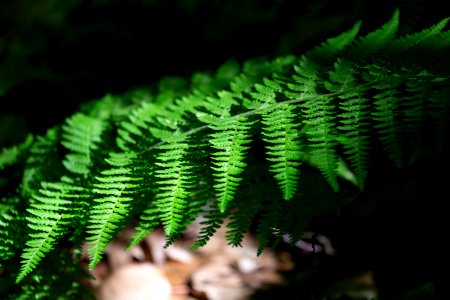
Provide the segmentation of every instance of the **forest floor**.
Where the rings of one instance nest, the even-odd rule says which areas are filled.
[[[256,237],[250,233],[245,236],[241,247],[227,246],[225,225],[219,229],[206,246],[194,251],[189,249],[194,239],[194,232],[199,229],[194,225],[188,231],[185,236],[166,249],[162,249],[166,241],[162,229],[158,229],[148,236],[138,245],[128,251],[124,250],[133,233],[131,228],[125,228],[109,246],[105,257],[92,272],[95,278],[85,282],[98,300],[132,300],[137,299],[160,300],[231,300],[264,299],[378,299],[372,270],[365,270],[344,276],[327,276],[325,266],[340,255],[332,247],[332,242],[324,236],[313,236],[317,243],[305,239],[293,246],[282,244],[274,250],[268,248],[258,257]],[[85,263],[87,268],[88,260],[85,254]]]

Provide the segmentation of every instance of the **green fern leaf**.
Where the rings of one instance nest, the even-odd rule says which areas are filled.
[[[233,80],[230,84],[231,91],[240,97],[244,92],[250,92],[256,83],[260,82],[262,77],[264,81],[268,79],[265,77],[271,76],[275,73],[281,72],[285,70],[293,64],[297,59],[294,55],[288,55],[287,56],[279,57],[271,61],[261,58],[245,61],[243,68],[243,72]]]
[[[417,33],[412,34],[407,36],[398,38],[392,41],[387,45],[388,51],[396,52],[400,53],[414,47],[420,46],[427,43],[434,44],[433,41],[442,31],[450,20],[450,18],[445,18],[436,24]]]
[[[336,172],[338,160],[334,147],[336,146],[336,139],[335,118],[334,111],[335,107],[332,101],[332,99],[325,96],[321,96],[314,100],[302,103],[303,121],[306,127],[305,132],[311,148],[311,154],[314,158],[314,164],[323,174],[334,191],[338,191],[339,187],[337,179],[337,172]]]
[[[428,74],[424,73],[419,74],[413,80],[409,80],[406,84],[407,85],[406,90],[409,94],[404,96],[402,100],[402,109],[404,112],[404,125],[403,125],[405,136],[411,150],[411,154],[408,165],[410,165],[416,161],[420,155],[426,139],[426,117],[425,112],[427,111],[426,102],[433,89],[432,82],[426,79]]]
[[[26,150],[30,147],[33,142],[33,137],[32,135],[28,135],[23,143],[20,144],[9,148],[4,148],[0,154],[0,171],[6,167],[4,166],[12,165],[17,162],[19,158],[23,153]]]
[[[44,254],[53,250],[55,241],[60,235],[59,229],[63,224],[67,224],[67,220],[64,220],[63,215],[58,213],[38,211],[34,210],[27,210],[32,214],[37,216],[39,218],[33,218],[29,221],[35,222],[39,222],[38,225],[32,225],[32,229],[40,231],[36,233],[30,233],[28,237],[33,238],[25,244],[29,247],[24,250],[22,256],[23,260],[21,269],[17,278],[16,281],[18,283],[23,280],[24,277],[34,269],[44,256]]]
[[[403,145],[404,144],[403,137],[401,130],[398,112],[399,106],[399,88],[401,81],[395,78],[390,78],[388,83],[385,79],[382,83],[375,84],[374,89],[381,91],[372,98],[376,99],[374,103],[375,109],[372,114],[376,123],[374,126],[378,130],[380,139],[386,151],[396,167],[401,168],[405,163]],[[371,70],[374,74],[374,77],[382,77],[389,78],[384,72],[383,68],[372,66]]]
[[[158,157],[159,162],[155,163],[161,168],[156,171],[155,177],[159,179],[158,183],[160,191],[154,204],[160,209],[160,217],[164,226],[165,233],[169,237],[176,235],[182,227],[183,215],[187,204],[187,200],[194,186],[193,180],[193,176],[191,172],[191,167],[183,163],[185,152],[188,148],[188,144],[183,142],[182,138],[160,146],[159,149],[164,150]]]
[[[343,51],[351,45],[360,29],[361,22],[357,22],[352,28],[336,37],[329,39],[301,57],[298,65],[294,65],[295,72],[285,85],[289,89],[284,90],[284,94],[290,99],[301,98],[309,96],[314,96],[318,94],[317,88],[322,81],[321,72],[324,67],[323,63],[331,59],[341,51]]]
[[[218,203],[220,211],[223,212],[227,209],[228,203],[232,200],[241,179],[239,176],[243,171],[247,163],[244,163],[245,153],[249,147],[245,145],[251,142],[249,132],[252,122],[244,118],[226,119],[209,127],[217,132],[211,134],[210,142],[213,148],[218,150],[212,154],[214,175],[217,183],[214,185],[217,195]]]
[[[244,100],[244,104],[246,108],[253,109],[262,109],[263,105],[267,106],[268,104],[272,104],[276,103],[277,93],[282,90],[281,85],[276,81],[265,79],[265,85],[256,83],[254,86],[255,92],[250,92],[251,100],[247,99]]]
[[[229,215],[229,211],[222,212],[218,209],[218,205],[213,200],[209,205],[206,211],[203,216],[200,216],[201,219],[200,224],[202,227],[196,240],[190,249],[193,251],[197,249],[206,245],[209,240],[214,234],[222,225],[225,218]]]
[[[327,40],[317,47],[310,51],[303,56],[306,57],[310,60],[314,60],[317,63],[324,60],[329,59],[336,55],[339,52],[347,48],[355,39],[359,31],[361,26],[361,22],[356,22],[351,29],[335,37],[331,38]]]
[[[130,249],[138,244],[148,235],[155,229],[160,225],[160,216],[159,207],[155,206],[154,203],[151,203],[149,208],[143,211],[140,217],[141,220],[136,228],[136,231],[131,241],[127,247],[127,249]]]
[[[364,185],[367,174],[367,167],[369,159],[369,154],[370,146],[369,142],[370,110],[369,101],[366,95],[366,87],[358,87],[354,72],[358,72],[358,69],[349,62],[343,60],[339,60],[335,65],[336,69],[330,73],[330,79],[334,82],[328,87],[332,91],[344,91],[344,94],[338,96],[341,100],[339,106],[342,112],[338,115],[339,123],[341,124],[338,128],[340,132],[338,140],[345,149],[346,158],[350,163],[356,175],[356,181],[359,188],[363,190]],[[355,86],[357,88],[350,89]]]
[[[135,155],[131,154],[109,154],[112,156],[105,161],[113,168],[101,172],[102,176],[96,177],[97,182],[93,184],[94,187],[93,192],[100,196],[94,200],[96,203],[90,213],[88,232],[91,236],[88,238],[88,242],[91,246],[88,251],[91,260],[89,266],[90,270],[94,268],[100,260],[107,246],[113,237],[122,226],[131,209],[130,205],[134,195],[138,193],[142,178],[132,170],[135,162]]]
[[[264,250],[273,240],[274,235],[276,235],[277,231],[282,220],[286,218],[286,207],[281,203],[274,199],[270,200],[269,204],[265,204],[263,211],[260,216],[258,222],[256,236],[257,234],[258,244],[257,255],[259,256]]]
[[[29,154],[26,160],[26,167],[24,171],[21,186],[21,194],[25,197],[29,197],[37,190],[41,187],[39,182],[44,181],[58,180],[61,166],[62,167],[58,157],[56,145],[59,143],[60,135],[60,130],[57,127],[47,130],[45,136],[37,136],[32,146],[30,147]]]
[[[384,46],[394,38],[396,34],[398,28],[399,22],[399,17],[400,13],[397,8],[389,21],[379,29],[372,32],[361,38],[350,50],[350,54],[359,57],[363,57],[374,53]]]
[[[260,211],[262,207],[261,199],[249,194],[247,197],[244,197],[234,202],[235,209],[230,217],[230,221],[227,225],[226,237],[228,244],[237,247],[237,246],[241,247],[241,245],[244,235],[248,230],[252,224],[253,219]]]
[[[63,138],[62,145],[69,149],[72,153],[67,154],[63,163],[66,168],[73,173],[87,175],[92,164],[92,159],[93,151],[97,149],[98,145],[101,141],[101,136],[106,128],[106,124],[104,120],[97,118],[90,117],[80,113],[78,113],[66,120],[66,125],[63,126]]]
[[[20,251],[20,247],[23,243],[22,244],[22,239],[24,231],[23,224],[23,218],[20,214],[16,207],[21,203],[20,198],[5,198],[1,199],[0,210],[0,265],[1,267],[2,261],[6,261],[16,255],[17,251]]]
[[[263,132],[264,140],[269,144],[267,147],[268,160],[272,162],[271,170],[274,174],[282,191],[285,200],[291,199],[294,195],[297,189],[299,174],[299,168],[301,156],[301,148],[299,138],[299,125],[294,120],[294,110],[292,106],[288,105],[284,105],[275,109],[269,110],[263,113],[263,123],[265,126]]]
[[[34,201],[29,209],[27,210],[30,215],[26,218],[28,227],[32,229],[29,235],[30,239],[26,242],[27,248],[23,251],[22,258],[22,266],[15,282],[20,282],[28,274],[33,270],[46,254],[54,249],[56,241],[66,232],[72,218],[69,208],[74,198],[79,196],[75,195],[84,189],[64,181],[53,183],[42,183],[43,188],[39,190],[39,194],[33,196]]]
[[[149,103],[150,99],[146,99],[146,101],[142,101],[138,107],[130,111],[129,115],[127,120],[121,122],[118,131],[118,135],[116,142],[119,148],[126,152],[133,151],[138,152],[150,146],[156,142],[155,138],[152,135],[148,134],[148,128],[154,126],[156,122],[155,119],[162,110],[167,110],[168,103]]]

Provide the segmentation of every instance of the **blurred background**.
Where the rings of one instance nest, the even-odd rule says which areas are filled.
[[[400,8],[401,18],[400,34],[409,33],[429,26],[450,15],[443,2],[431,0],[334,1],[330,0],[304,1],[281,0],[0,0],[0,148],[22,142],[28,133],[41,134],[48,128],[59,123],[76,111],[81,103],[101,97],[108,93],[119,94],[135,88],[146,87],[165,76],[188,76],[197,71],[214,70],[232,57],[240,62],[260,56],[273,57],[288,54],[300,55],[326,39],[342,32],[359,20],[363,20],[362,33],[370,32],[386,22],[396,8]],[[293,284],[287,289],[289,293],[296,292],[298,297],[309,297],[312,287],[321,290],[324,283],[360,273],[373,285],[374,278],[378,289],[386,293],[385,299],[433,299],[419,297],[430,290],[430,282],[445,286],[444,275],[449,270],[443,265],[446,249],[442,246],[445,239],[446,210],[436,209],[436,203],[444,203],[441,193],[445,193],[445,176],[435,176],[436,166],[426,161],[407,172],[403,170],[383,174],[378,181],[369,185],[363,201],[356,201],[343,210],[317,220],[316,228],[329,237],[340,254],[332,260],[294,254],[292,258],[297,268],[297,273],[291,273]]]

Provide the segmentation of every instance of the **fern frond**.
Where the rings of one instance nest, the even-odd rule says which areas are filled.
[[[21,186],[21,194],[25,197],[29,197],[32,193],[40,188],[40,181],[49,181],[58,180],[59,178],[58,174],[60,173],[62,167],[58,155],[56,146],[59,142],[60,136],[60,132],[59,128],[55,127],[48,130],[44,136],[37,136],[34,143],[30,148],[28,156],[26,160],[26,165],[23,176]]]
[[[338,159],[335,151],[336,141],[336,117],[334,113],[335,107],[331,98],[324,96],[319,96],[318,99],[308,102],[302,103],[303,122],[306,127],[305,132],[310,143],[309,146],[311,149],[310,153],[315,157],[316,166],[323,174],[332,188],[337,192],[339,188],[336,171]]]
[[[26,242],[27,248],[23,251],[22,258],[22,266],[16,280],[17,283],[24,279],[26,275],[32,271],[46,254],[54,249],[56,243],[66,232],[72,218],[72,216],[69,208],[74,198],[78,197],[77,193],[84,189],[76,186],[63,180],[61,182],[49,183],[43,182],[38,194],[34,195],[31,207],[27,210],[30,215],[26,217],[27,225],[31,230],[28,237],[31,239]]]
[[[254,85],[255,91],[249,93],[251,97],[250,99],[245,99],[244,105],[250,109],[257,109],[262,107],[262,105],[266,105],[276,103],[277,93],[282,90],[281,85],[277,82],[269,79],[265,79],[264,85],[258,83]]]
[[[361,21],[354,23],[353,27],[337,36],[332,38],[328,39],[320,45],[312,50],[306,53],[303,57],[309,58],[307,60],[313,60],[315,63],[319,63],[321,61],[331,59],[341,51],[346,49],[353,43],[359,32],[361,27]]]
[[[448,49],[448,48],[450,45],[450,30],[448,30],[446,31],[441,33],[435,37],[431,38],[430,39],[429,43],[427,43],[427,48],[432,49]]]
[[[18,210],[21,201],[17,198],[1,198],[0,213],[0,268],[2,264],[2,261],[6,261],[14,256],[19,251],[21,244],[22,246],[24,229],[23,226],[23,217]]]
[[[408,163],[410,165],[416,161],[420,155],[426,139],[426,117],[425,113],[427,110],[426,105],[427,99],[432,92],[433,87],[431,82],[426,78],[427,76],[426,71],[425,73],[419,74],[413,80],[409,80],[406,84],[405,90],[409,93],[403,97],[402,109],[404,112],[404,130],[406,139],[407,139],[411,154]],[[421,74],[425,76],[425,78],[421,78]]]
[[[156,114],[159,108],[159,104],[150,103],[143,101],[140,106],[130,112],[128,120],[122,121],[118,130],[118,135],[116,142],[119,148],[124,151],[137,151],[149,145],[155,141],[151,135],[146,134],[149,126],[149,123]]]
[[[191,91],[188,95],[175,99],[172,104],[168,105],[166,110],[159,110],[157,119],[162,126],[174,130],[178,129],[184,125],[191,123],[192,120],[196,120],[191,114],[196,114],[198,107],[205,105],[205,99],[211,100],[215,93],[221,94],[229,87],[230,83],[240,72],[240,67],[238,62],[231,59],[218,68],[214,75],[203,72],[197,73],[192,76]]]
[[[159,207],[155,206],[152,202],[149,207],[143,211],[140,217],[140,221],[137,227],[136,226],[136,231],[132,239],[126,249],[130,249],[140,243],[146,236],[151,234],[153,230],[160,226],[160,216]]]
[[[257,255],[259,256],[269,244],[273,243],[273,238],[276,234],[280,224],[285,217],[286,219],[286,206],[282,204],[275,199],[271,200],[269,198],[269,204],[264,205],[263,211],[259,218],[258,223],[256,235],[257,235],[258,243]],[[282,234],[279,234],[280,237]]]
[[[20,144],[12,147],[2,149],[2,151],[0,154],[0,171],[4,169],[5,167],[6,166],[15,164],[23,154],[23,152],[29,148],[33,142],[33,137],[32,135],[28,135],[23,143]]]
[[[214,234],[221,226],[224,222],[225,218],[229,215],[229,211],[222,212],[218,209],[218,204],[213,201],[209,203],[208,207],[203,215],[199,215],[202,220],[200,222],[201,228],[197,238],[194,243],[191,247],[191,252],[206,245],[209,240]]]
[[[368,172],[367,167],[369,159],[369,154],[370,146],[369,142],[370,118],[370,109],[368,97],[365,95],[367,91],[365,87],[358,87],[354,72],[359,69],[347,61],[339,60],[335,65],[335,70],[330,73],[330,78],[333,83],[329,87],[331,91],[347,91],[342,95],[337,96],[343,101],[339,101],[339,107],[342,112],[338,116],[339,123],[342,125],[338,126],[339,133],[338,140],[345,150],[346,159],[349,161],[356,175],[356,181],[359,188],[363,190],[366,177]],[[354,87],[352,91],[348,91],[348,89]]]
[[[210,126],[215,132],[210,135],[211,139],[210,141],[211,145],[216,151],[212,154],[214,175],[217,183],[214,185],[217,195],[218,203],[220,211],[223,212],[227,209],[228,203],[233,200],[235,193],[240,181],[243,179],[238,176],[243,172],[246,163],[244,162],[245,154],[249,147],[245,146],[251,142],[249,130],[253,122],[242,117],[238,119],[227,119]]]
[[[66,248],[58,248],[53,251],[51,259],[47,259],[44,267],[39,268],[33,272],[33,276],[28,276],[22,285],[17,285],[11,280],[15,272],[4,272],[2,275],[2,280],[0,284],[0,291],[4,299],[14,300],[19,299],[89,299],[93,299],[93,295],[87,289],[80,281],[80,279],[88,279],[89,276],[84,267],[80,262],[81,258],[81,252],[78,246],[70,251]]]
[[[184,96],[189,90],[188,84],[188,80],[182,77],[174,76],[166,76],[161,79],[157,84],[158,90],[153,97],[149,97],[150,92],[143,93],[140,97],[141,99],[136,99],[137,103],[143,102],[142,97],[146,97],[145,102],[150,103],[154,103],[160,106],[162,106],[168,103],[172,103],[173,99],[177,99]]]
[[[311,96],[317,96],[317,99],[302,102],[302,120],[304,124],[307,137],[310,142],[310,146],[316,158],[317,166],[322,172],[334,190],[338,191],[338,186],[336,170],[337,166],[337,157],[335,153],[335,135],[334,114],[335,108],[332,99],[324,96],[320,96],[319,91],[322,78],[321,69],[325,67],[320,65],[324,59],[330,59],[340,51],[344,50],[353,42],[360,27],[360,23],[356,23],[351,29],[335,38],[330,39],[315,49],[311,51],[302,57],[299,65],[294,67],[295,71],[290,81],[285,85],[289,88],[284,93],[289,99],[296,98],[301,98]]]
[[[171,143],[168,143],[159,147],[163,151],[158,157],[159,162],[155,163],[161,168],[156,171],[155,177],[159,179],[158,183],[160,191],[155,204],[160,209],[160,217],[163,224],[166,235],[170,237],[177,234],[183,226],[182,222],[185,211],[185,207],[187,204],[187,199],[194,187],[193,176],[191,172],[191,167],[183,162],[183,159],[188,146],[184,141],[183,136],[179,139],[175,140]]]
[[[109,158],[105,160],[112,168],[101,172],[101,176],[96,177],[97,182],[93,184],[94,187],[93,192],[98,195],[95,200],[96,203],[90,213],[88,232],[90,236],[87,243],[91,245],[88,251],[91,260],[89,266],[90,270],[94,268],[100,260],[107,246],[113,237],[121,227],[131,210],[130,204],[133,199],[134,195],[138,194],[142,179],[137,172],[134,172],[135,155],[127,153],[123,154],[117,154],[111,153]]]
[[[417,33],[402,37],[396,39],[387,44],[388,51],[400,53],[405,51],[411,48],[417,47],[417,46],[421,47],[422,45],[430,43],[430,45],[435,44],[431,41],[440,34],[447,24],[449,22],[450,18],[445,18],[436,24]]]
[[[244,197],[235,202],[234,208],[236,209],[230,217],[230,221],[227,225],[226,237],[228,244],[237,247],[237,246],[241,247],[242,240],[245,234],[249,229],[253,222],[254,218],[260,211],[262,207],[261,199],[256,197],[253,195],[248,195],[248,197]]]
[[[32,218],[28,219],[30,222],[37,223],[37,225],[28,225],[33,229],[40,232],[29,234],[29,237],[33,239],[29,241],[25,244],[28,246],[24,251],[22,255],[23,260],[21,269],[16,280],[17,284],[29,273],[34,269],[44,256],[47,253],[53,250],[55,242],[61,235],[61,228],[69,222],[62,216],[68,217],[69,216],[57,213],[32,210],[31,209],[27,211],[39,218]]]
[[[203,72],[196,73],[192,76],[191,81],[190,93],[182,97],[176,99],[173,103],[173,105],[168,106],[168,110],[162,113],[163,116],[173,120],[183,121],[187,113],[195,113],[197,107],[203,104],[205,98],[213,96],[216,93],[228,88],[231,81],[240,73],[240,65],[236,60],[230,59],[220,66],[214,74]],[[164,125],[164,121],[160,123]]]
[[[399,108],[399,97],[401,80],[395,78],[390,78],[379,71],[384,72],[383,70],[375,66],[371,71],[375,73],[375,76],[386,76],[390,81],[385,80],[381,83],[374,85],[374,88],[379,91],[373,98],[375,99],[374,106],[375,109],[372,114],[376,123],[374,126],[379,132],[379,137],[386,151],[396,167],[401,168],[404,164],[405,159],[404,157],[403,142],[404,144],[400,123],[398,110]]]
[[[294,66],[295,73],[291,75],[292,78],[287,79],[286,85],[287,89],[284,90],[284,94],[290,99],[301,98],[318,94],[318,88],[322,81],[322,71],[327,66],[323,63],[331,59],[341,51],[343,51],[351,45],[356,37],[360,29],[361,22],[357,22],[351,29],[333,38],[329,39],[317,47],[305,54],[301,56],[298,64]]]
[[[261,82],[261,79],[266,80],[274,74],[284,71],[297,61],[296,57],[292,55],[286,55],[288,56],[279,57],[271,61],[264,58],[260,58],[246,61],[243,66],[243,72],[234,78],[234,79],[230,84],[231,91],[238,96],[245,92],[250,92],[254,87],[256,83]],[[249,99],[244,98],[245,101]]]
[[[212,177],[210,172],[204,172],[210,168],[208,153],[204,150],[210,145],[206,139],[207,136],[203,135],[204,143],[201,142],[200,134],[192,138],[199,142],[196,146],[190,145],[189,153],[187,154],[185,160],[189,163],[193,184],[193,189],[190,190],[188,201],[183,209],[181,224],[178,234],[169,238],[169,242],[164,247],[168,246],[180,236],[197,217],[203,213],[207,205],[214,197],[214,192],[211,188],[214,184],[214,180]]]
[[[398,9],[396,9],[390,20],[380,28],[374,31],[359,39],[359,40],[350,50],[350,54],[359,57],[363,57],[374,53],[384,46],[390,41],[394,39],[399,25],[399,19],[400,13]]]
[[[63,127],[63,138],[62,145],[73,152],[68,154],[63,161],[64,166],[70,171],[77,174],[87,175],[89,173],[89,169],[92,165],[92,152],[98,148],[98,144],[102,141],[101,136],[106,128],[106,122],[99,118],[90,117],[80,113],[78,113],[66,120],[66,123]]]
[[[288,200],[292,198],[296,192],[299,175],[299,170],[301,155],[301,147],[299,137],[300,130],[299,129],[300,126],[295,120],[294,108],[289,105],[283,105],[275,109],[269,110],[263,113],[263,119],[262,121],[265,126],[263,130],[264,140],[268,143],[267,150],[268,160],[272,162],[271,170],[274,174],[283,193],[284,199]]]

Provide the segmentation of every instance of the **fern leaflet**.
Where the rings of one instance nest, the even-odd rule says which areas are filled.
[[[97,143],[101,142],[101,135],[106,128],[106,123],[102,119],[90,117],[80,113],[79,113],[66,120],[67,124],[63,126],[63,139],[62,144],[68,149],[72,151],[72,153],[67,154],[63,163],[66,168],[73,173],[87,175],[89,172],[89,168],[92,164],[92,151],[98,148]]]
[[[283,193],[284,199],[289,200],[294,196],[297,189],[297,185],[299,174],[299,168],[301,156],[301,148],[299,138],[299,124],[294,121],[295,116],[293,107],[289,105],[283,105],[277,109],[269,110],[263,113],[263,124],[265,125],[263,135],[266,142],[270,144],[267,148],[268,160],[272,162],[271,170],[275,176]]]
[[[94,187],[93,192],[99,196],[94,201],[97,203],[90,212],[89,225],[87,226],[88,232],[91,236],[88,238],[88,242],[91,246],[89,249],[89,255],[91,260],[89,266],[91,270],[96,266],[110,241],[123,224],[127,216],[131,209],[130,205],[134,195],[138,193],[142,179],[138,172],[134,172],[133,165],[135,162],[135,155],[131,154],[117,154],[111,153],[109,158],[105,161],[113,168],[101,172],[101,176],[96,177],[97,182],[93,184]]]
[[[84,189],[76,186],[67,178],[62,178],[61,182],[51,183],[43,182],[38,194],[33,196],[33,202],[27,211],[30,215],[26,218],[28,225],[32,230],[28,237],[32,238],[26,243],[27,247],[22,254],[22,266],[16,280],[19,283],[26,275],[32,271],[45,255],[47,253],[54,249],[56,241],[65,234],[70,223],[70,221],[73,217],[70,211],[70,206],[73,200],[80,196],[76,195]]]

